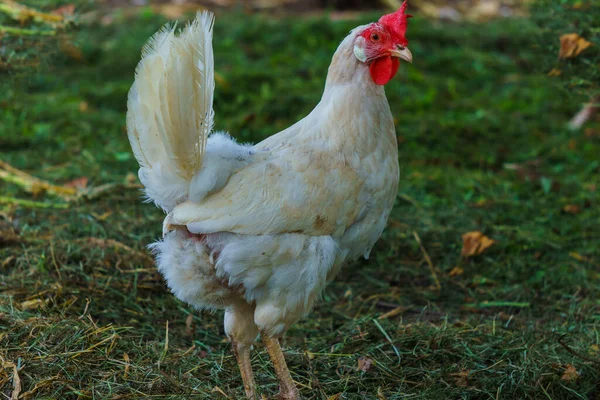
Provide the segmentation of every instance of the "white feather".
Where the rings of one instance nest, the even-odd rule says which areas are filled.
[[[177,204],[186,199],[190,181],[201,168],[207,140],[213,126],[214,62],[212,44],[213,14],[208,12],[198,13],[194,21],[177,34],[174,26],[167,25],[154,35],[143,48],[142,59],[136,69],[135,81],[129,93],[127,118],[128,136],[135,156],[140,166],[140,178],[146,189],[146,195],[166,210],[170,210]]]

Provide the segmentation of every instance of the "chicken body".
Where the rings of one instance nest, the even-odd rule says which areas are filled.
[[[342,265],[361,256],[367,258],[371,249],[382,233],[397,194],[399,175],[397,143],[393,118],[383,88],[371,79],[368,66],[355,57],[355,41],[367,26],[355,28],[341,44],[334,55],[321,101],[309,115],[291,127],[253,146],[238,144],[226,134],[212,134],[207,140],[200,169],[181,184],[181,193],[171,188],[161,193],[160,183],[166,180],[163,167],[157,165],[146,167],[141,160],[140,178],[146,187],[148,195],[168,212],[164,225],[164,238],[152,246],[159,268],[172,292],[180,299],[199,309],[225,309],[224,331],[233,342],[248,398],[256,397],[248,351],[259,333],[263,336],[279,377],[283,398],[295,399],[298,395],[285,364],[277,340],[293,324],[309,312],[329,281],[335,277]],[[129,101],[140,101],[135,84]]]
[[[255,322],[259,330],[274,335],[282,335],[288,327],[306,314],[320,295],[327,281],[333,278],[345,262],[366,256],[383,231],[397,192],[399,172],[396,134],[392,116],[383,88],[367,78],[368,70],[352,56],[353,33],[343,42],[334,57],[322,101],[306,118],[284,131],[270,137],[252,148],[247,165],[233,172],[225,186],[198,202],[188,201],[176,206],[167,219],[170,226],[185,226],[192,235],[176,230],[167,233],[164,241],[155,246],[161,257],[160,268],[172,290],[183,300],[199,308],[234,308],[241,301],[256,309],[252,315],[244,314]],[[186,271],[200,271],[197,264],[204,263],[207,274],[198,273],[190,280]],[[172,258],[180,259],[192,249],[196,257],[187,257],[187,262],[171,262]],[[209,139],[207,154],[211,152]]]

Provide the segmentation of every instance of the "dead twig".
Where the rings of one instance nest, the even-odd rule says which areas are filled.
[[[18,3],[12,0],[0,0],[0,11],[16,21],[23,22],[31,19],[36,22],[43,23],[53,26],[59,26],[65,24],[65,19],[63,16],[56,14],[44,13]]]
[[[562,340],[567,336],[567,334],[563,334],[558,338],[558,342],[566,351],[575,356],[586,361],[591,362],[595,364],[600,365],[600,359],[593,359],[583,355],[580,353],[574,350]]]
[[[46,193],[69,199],[77,194],[77,190],[73,188],[55,185],[26,173],[15,168],[5,162],[0,160],[0,179],[13,183],[21,187],[25,190],[35,195],[42,193]]]
[[[383,314],[378,317],[378,320],[382,320],[395,317],[396,316],[402,314],[407,311],[410,307],[407,307],[399,306]]]
[[[44,193],[60,197],[69,202],[84,199],[91,200],[116,190],[129,189],[141,189],[143,185],[132,183],[111,183],[89,188],[80,188],[76,187],[56,185],[44,180],[35,177],[25,172],[13,167],[9,164],[0,160],[0,179],[17,185],[35,196]],[[0,203],[10,203],[31,208],[69,208],[68,204],[45,203],[0,196]]]
[[[59,375],[56,375],[43,379],[35,384],[34,388],[24,393],[19,397],[22,399],[29,399],[33,397],[33,396],[38,390],[51,385],[55,382],[61,379]]]

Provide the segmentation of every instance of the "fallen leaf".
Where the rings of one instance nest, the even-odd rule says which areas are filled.
[[[377,395],[378,400],[387,400],[387,398],[383,392],[382,388],[378,386]]]
[[[477,231],[469,232],[463,235],[462,234],[463,243],[463,247],[461,251],[461,257],[471,257],[479,255],[483,253],[496,242],[483,234],[484,233]]]
[[[3,362],[0,364],[2,368],[10,369],[11,367],[13,370],[13,389],[12,394],[10,398],[12,400],[18,400],[21,390],[21,381],[18,373],[19,369],[15,363],[11,361],[6,361],[0,358],[0,359]]]
[[[580,375],[572,364],[567,364],[567,365],[563,374],[561,378],[563,381],[571,383],[576,381]]]
[[[468,381],[467,379],[469,375],[470,371],[468,370],[462,370],[462,371],[458,373],[452,374],[450,375],[456,377],[455,384],[459,387],[467,387],[468,385]]]
[[[570,204],[563,206],[563,211],[566,213],[575,215],[580,213],[581,211],[580,207],[576,205]]]
[[[457,266],[453,268],[448,274],[450,277],[459,276],[463,274],[464,274],[464,269]]]
[[[360,356],[358,360],[357,372],[358,371],[367,372],[371,367],[373,363],[373,360],[367,357],[361,356]]]
[[[592,43],[586,40],[575,33],[563,35],[560,38],[560,47],[559,58],[564,59],[572,58],[576,57],[580,54],[586,49],[593,45]]]
[[[19,374],[19,370],[17,366],[18,365],[13,364],[13,390],[11,396],[11,400],[18,400],[21,390],[21,380]]]
[[[327,400],[339,400],[341,397],[342,393],[338,393],[328,397]]]

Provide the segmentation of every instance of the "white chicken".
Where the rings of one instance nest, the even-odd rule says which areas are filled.
[[[225,309],[224,328],[233,345],[248,399],[258,399],[250,359],[250,350],[259,333],[269,353],[280,384],[280,396],[285,399],[298,399],[299,395],[288,369],[278,340],[290,326],[308,313],[343,264],[362,256],[366,258],[383,231],[397,193],[399,174],[397,142],[393,118],[383,88],[396,74],[401,59],[412,63],[405,36],[408,16],[405,2],[397,12],[384,16],[377,22],[356,28],[344,39],[333,57],[322,100],[308,116],[289,128],[255,145],[241,145],[225,133],[212,133],[214,112],[212,108],[214,85],[212,39],[213,15],[204,11],[179,34],[169,26],[156,34],[145,47],[128,100],[128,136],[135,156],[140,165],[139,176],[148,197],[168,213],[163,226],[163,239],[151,246],[156,255],[158,267],[172,292],[180,299],[199,309]]]

